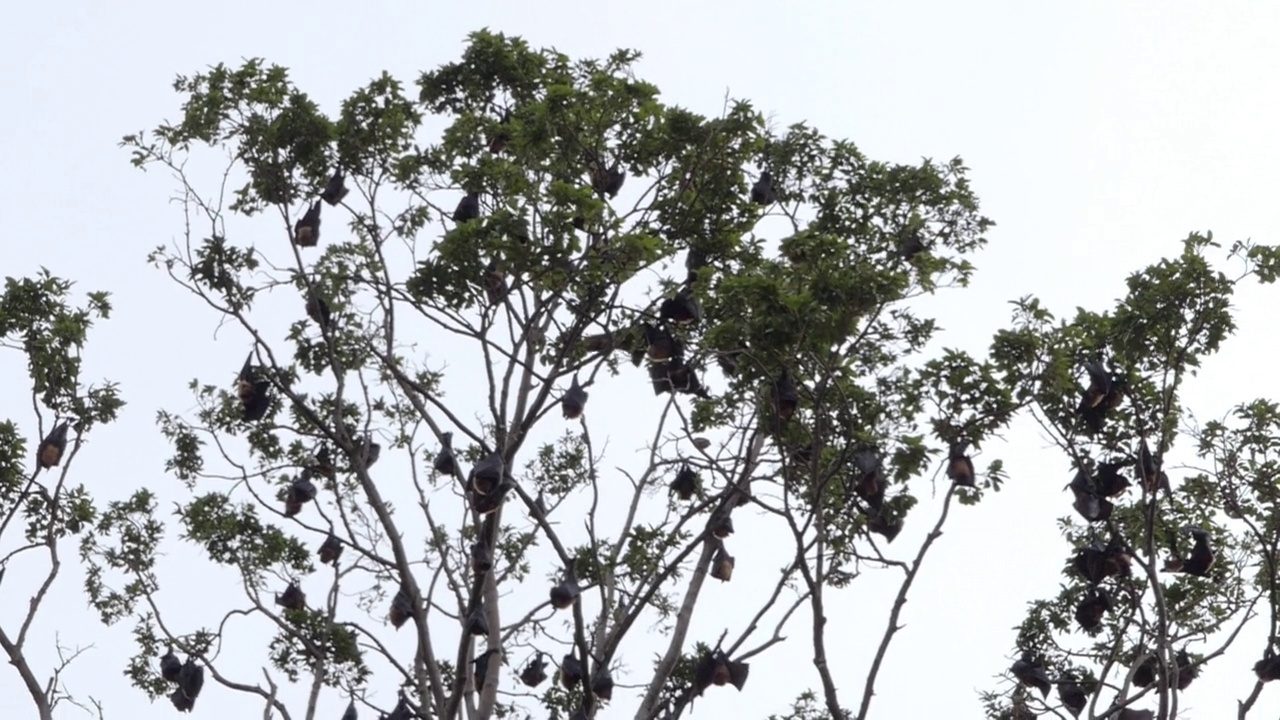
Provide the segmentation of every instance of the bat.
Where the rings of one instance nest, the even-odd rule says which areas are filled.
[[[735,558],[729,554],[721,543],[712,560],[710,571],[710,576],[723,582],[729,582],[732,578],[734,568],[736,564]]]
[[[453,435],[452,432],[444,432],[441,436],[442,444],[441,448],[434,460],[433,467],[436,472],[447,475],[453,475],[457,474],[457,466],[454,454],[451,445]]]
[[[473,492],[482,495],[490,494],[503,480],[505,473],[505,463],[501,454],[494,451],[478,462],[473,467],[470,474],[470,482]]]
[[[571,563],[566,569],[562,581],[552,587],[549,594],[551,605],[557,610],[565,609],[571,606],[579,599],[581,592],[577,579],[575,566]]]
[[[69,425],[68,421],[62,421],[55,425],[37,448],[37,464],[40,469],[46,470],[59,465],[65,452]]]
[[[583,337],[577,344],[577,348],[586,353],[605,353],[612,352],[615,348],[614,338],[612,333],[603,333]]]
[[[773,184],[770,171],[766,170],[761,172],[759,178],[754,184],[750,192],[750,198],[752,203],[759,205],[766,206],[772,204],[777,201],[778,196]]]
[[[489,303],[495,305],[505,299],[510,290],[506,280],[506,272],[497,260],[491,260],[486,267],[481,278],[481,284]]]
[[[1131,554],[1123,542],[1118,537],[1114,537],[1105,547],[1104,568],[1104,577],[1125,576],[1129,575],[1131,564]]]
[[[793,416],[798,406],[798,391],[788,368],[784,367],[775,381],[773,389],[773,405],[775,414],[779,420],[786,421]]]
[[[717,363],[725,375],[730,376],[736,375],[739,365],[739,359],[745,352],[745,350],[734,350],[736,351],[716,352],[715,357]]]
[[[865,501],[874,509],[878,509],[882,507],[888,483],[882,471],[880,458],[874,450],[862,450],[853,455],[853,467],[857,474],[857,481],[854,486],[854,492]]]
[[[349,191],[344,182],[345,178],[341,169],[336,169],[333,174],[327,182],[325,187],[321,194],[320,198],[331,206],[335,206],[343,200],[347,195]]]
[[[591,688],[594,695],[601,700],[608,701],[612,700],[612,694],[614,687],[614,681],[608,667],[600,666],[597,670],[592,679]]]
[[[1112,599],[1105,589],[1099,588],[1091,588],[1085,597],[1077,607],[1075,613],[1075,619],[1082,629],[1091,634],[1099,628],[1105,615],[1112,607]]]
[[[175,683],[179,681],[181,671],[183,667],[183,664],[170,648],[163,657],[161,657],[159,663],[162,678],[168,682]]]
[[[697,374],[696,369],[679,358],[673,358],[667,365],[667,380],[672,390],[678,393],[689,394],[706,399],[710,397]]]
[[[1089,380],[1089,384],[1082,394],[1080,402],[1077,407],[1077,412],[1082,414],[1091,409],[1101,406],[1112,388],[1111,375],[1099,361],[1091,361],[1084,364]]]
[[[394,629],[398,630],[413,616],[413,606],[408,589],[403,583],[397,593],[393,598],[390,608],[389,615],[389,619],[392,624]]]
[[[669,321],[677,325],[691,325],[701,321],[703,317],[703,309],[701,304],[693,295],[689,288],[685,287],[678,291],[674,297],[666,299],[661,303],[659,310],[659,321]]]
[[[458,203],[452,216],[452,220],[459,225],[479,218],[480,214],[479,192],[468,192]]]
[[[511,117],[509,110],[504,110],[497,128],[490,141],[489,150],[493,155],[499,155],[504,151],[511,140],[509,125]]]
[[[1146,440],[1142,438],[1139,444],[1136,477],[1150,493],[1154,493],[1161,485],[1160,469],[1157,461],[1152,454]],[[1167,476],[1164,480],[1167,487]]]
[[[294,517],[300,512],[304,504],[314,499],[317,495],[317,488],[310,479],[310,471],[304,469],[302,473],[290,483],[285,494],[285,517]]]
[[[1114,497],[1123,493],[1130,485],[1129,480],[1118,472],[1123,468],[1133,464],[1133,460],[1127,459],[1098,463],[1097,473],[1094,479],[1095,485],[1099,493],[1105,497]]]
[[[317,245],[320,235],[321,213],[322,201],[316,200],[295,224],[293,235],[293,243],[299,247],[313,247]]]
[[[1178,674],[1177,687],[1179,691],[1184,690],[1198,677],[1201,668],[1199,663],[1194,663],[1186,651],[1185,647],[1178,651],[1175,658],[1178,669]]]
[[[331,484],[336,481],[336,468],[333,463],[329,446],[321,444],[314,458],[313,469],[329,480]]]
[[[1069,486],[1074,496],[1073,508],[1088,522],[1102,522],[1110,518],[1114,507],[1111,502],[1100,495],[1093,477],[1085,469],[1080,468]]]
[[[283,594],[276,594],[275,599],[275,604],[289,610],[302,611],[306,609],[306,601],[305,594],[295,582],[291,582]]]
[[[693,697],[701,697],[707,688],[714,686],[721,687],[731,683],[738,691],[742,691],[749,674],[749,663],[731,661],[722,649],[704,654],[695,666],[694,683],[692,690]]]
[[[898,242],[897,251],[899,257],[904,260],[910,262],[918,255],[928,249],[919,232],[915,230],[905,230],[901,235]]]
[[[477,493],[473,491],[467,495],[474,511],[480,515],[486,515],[495,511],[499,508],[505,499],[507,493],[516,485],[512,482],[505,480],[491,492],[486,494]]]
[[[414,720],[417,716],[410,707],[406,697],[401,692],[397,704],[390,715],[385,716],[384,720]]]
[[[1097,585],[1105,577],[1107,553],[1105,547],[1099,542],[1095,541],[1080,551],[1075,557],[1072,564],[1075,570],[1087,581],[1092,585]]]
[[[641,325],[648,358],[652,362],[660,362],[669,360],[682,354],[683,346],[667,330],[645,323]]]
[[[1067,675],[1058,682],[1058,696],[1063,705],[1073,717],[1077,719],[1088,703],[1089,692],[1073,676]]]
[[[547,679],[546,668],[547,664],[543,659],[543,652],[537,652],[535,658],[531,659],[519,675],[521,682],[528,687],[536,687]]]
[[[490,658],[495,655],[500,655],[499,649],[489,649],[474,658],[472,662],[474,691],[478,693],[482,691],[485,685],[487,679],[490,662]]]
[[[1141,655],[1145,654],[1145,659],[1137,668],[1133,675],[1133,685],[1138,688],[1146,688],[1155,685],[1158,667],[1158,659],[1154,653],[1146,653],[1144,649],[1137,654]]]
[[[602,197],[607,195],[612,200],[620,191],[627,177],[625,170],[621,168],[620,164],[615,162],[610,168],[606,169],[597,161],[592,172],[591,184],[594,190]]]
[[[494,561],[493,553],[487,542],[482,541],[472,544],[470,554],[471,567],[474,574],[478,575],[482,575],[492,569]]]
[[[1280,656],[1272,655],[1269,647],[1265,658],[1255,663],[1253,669],[1255,674],[1260,682],[1268,682],[1280,679]]]
[[[580,704],[575,710],[573,714],[570,716],[570,720],[590,720],[585,708],[585,706]]]
[[[543,491],[539,490],[534,502],[534,508],[540,515],[545,516],[548,512],[548,508],[545,501],[545,497]]]
[[[247,358],[237,378],[237,394],[242,405],[244,422],[256,422],[262,420],[270,406],[271,400],[270,391],[271,383],[267,380],[259,379],[252,363],[253,353],[251,352]]]
[[[354,699],[351,699],[346,709],[341,720],[358,720],[358,716],[357,709],[354,703]]]
[[[566,690],[572,690],[575,685],[579,684],[583,680],[584,670],[582,663],[572,652],[563,657],[559,671],[559,676],[561,683]]]
[[[564,417],[571,420],[580,418],[582,416],[589,394],[583,389],[579,383],[577,375],[574,375],[570,386],[561,400],[561,404]]]
[[[308,291],[305,307],[308,317],[320,326],[324,328],[333,328],[331,308],[328,303],[321,297],[313,291]]]
[[[883,511],[876,511],[867,515],[867,519],[866,528],[869,532],[878,534],[884,537],[888,543],[892,543],[904,527],[904,522],[902,518],[890,518],[885,515]]]
[[[708,438],[702,437],[692,437],[691,441],[695,448],[700,451],[706,451],[712,444]]]
[[[1166,563],[1164,569],[1171,572],[1179,572],[1198,577],[1207,577],[1216,560],[1215,554],[1210,545],[1208,533],[1203,529],[1196,527],[1185,527],[1181,532],[1191,535],[1194,540],[1194,545],[1189,555],[1185,558],[1173,557]]]
[[[330,533],[320,547],[318,553],[320,563],[336,566],[337,561],[343,550],[343,545],[336,535]]]
[[[966,452],[970,443],[960,440],[951,444],[948,457],[947,476],[955,485],[965,487],[976,487],[974,464]]]
[[[1120,710],[1120,712],[1115,716],[1116,720],[1155,720],[1155,715],[1153,711],[1148,709],[1136,709],[1127,707]]]
[[[698,473],[687,465],[683,465],[669,485],[670,492],[675,494],[681,501],[689,501],[700,491],[700,479]]]
[[[1042,697],[1047,698],[1051,684],[1043,662],[1033,659],[1031,653],[1024,652],[1019,660],[1012,665],[1011,672],[1018,682],[1038,690],[1042,693]]]
[[[381,447],[379,443],[373,441],[371,435],[366,435],[356,442],[356,454],[360,458],[364,465],[365,469],[371,468],[377,462],[380,457]]]
[[[726,511],[725,513],[714,516],[708,524],[713,535],[718,539],[724,539],[734,532],[734,528],[730,514]]]
[[[694,247],[690,247],[686,256],[685,263],[685,268],[690,274],[689,278],[696,278],[696,273],[701,269],[709,264],[709,259],[706,253],[702,250]]]
[[[179,672],[178,686],[169,697],[176,710],[182,712],[191,712],[204,684],[204,669],[190,656]]]

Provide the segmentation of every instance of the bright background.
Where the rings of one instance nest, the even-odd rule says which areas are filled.
[[[410,84],[422,70],[457,59],[466,33],[484,26],[577,56],[601,56],[622,45],[646,52],[639,71],[672,102],[715,115],[726,92],[750,100],[784,124],[806,119],[830,136],[851,138],[873,159],[908,162],[964,156],[986,213],[998,222],[972,288],[928,304],[947,330],[941,342],[979,352],[1008,317],[1008,299],[1035,292],[1059,315],[1111,306],[1127,273],[1170,253],[1191,230],[1212,230],[1220,241],[1278,242],[1273,200],[1280,192],[1276,75],[1280,67],[1280,5],[1256,2],[979,2],[860,2],[726,3],[474,2],[435,12],[429,3],[235,0],[191,7],[145,0],[127,3],[77,1],[12,9],[0,29],[0,275],[25,276],[44,266],[86,290],[112,290],[117,314],[92,334],[85,377],[118,379],[128,404],[119,423],[97,431],[78,460],[76,477],[104,499],[125,496],[140,484],[159,489],[164,513],[183,490],[162,468],[168,449],[153,425],[156,410],[191,411],[187,380],[228,381],[248,342],[228,330],[212,341],[215,318],[142,260],[148,250],[177,238],[182,222],[167,173],[134,171],[117,145],[119,137],[177,117],[179,98],[169,90],[174,75],[257,55],[292,68],[293,79],[331,113],[348,93],[384,69]],[[990,453],[1005,457],[1011,482],[977,508],[959,508],[916,585],[872,707],[874,718],[981,718],[976,695],[1003,669],[1026,601],[1054,592],[1066,554],[1053,519],[1070,511],[1067,464],[1036,431],[1023,426]],[[42,678],[50,666],[55,632],[67,643],[97,644],[65,677],[71,691],[103,701],[107,719],[171,717],[166,700],[152,705],[120,675],[130,624],[104,630],[84,607],[77,571],[67,568],[27,650]],[[1243,286],[1237,298],[1239,336],[1194,379],[1184,397],[1199,418],[1217,417],[1238,401],[1277,393],[1269,370],[1277,349],[1268,315],[1280,289]],[[845,703],[855,707],[897,580],[886,573],[829,600],[829,635]],[[815,685],[805,617],[796,617],[790,640],[756,661],[747,693],[717,692],[697,704],[699,716],[759,718],[784,710],[801,687]],[[1266,643],[1258,625],[1228,655],[1211,663],[1180,702],[1184,717],[1208,720],[1228,716],[1253,685],[1251,667]],[[210,604],[238,587],[175,549],[162,567],[174,591]],[[6,414],[33,429],[18,362],[0,359],[0,404]],[[205,717],[258,717],[260,706],[208,682],[196,712]],[[33,713],[15,673],[0,667],[0,717],[27,718]],[[9,573],[0,602],[0,623],[17,617],[30,593],[21,574]],[[598,409],[592,426],[620,443],[628,417]],[[927,501],[894,548],[911,552],[934,509]],[[238,680],[257,682],[256,658],[228,649]],[[1268,687],[1254,713],[1260,719],[1280,714],[1280,691]],[[770,580],[747,571],[740,556],[735,594]],[[217,619],[194,600],[179,616],[193,624]],[[323,697],[321,717],[337,718],[347,701],[332,693]],[[972,559],[994,545],[1008,558],[995,566]],[[941,669],[927,682],[913,678],[917,662]],[[732,598],[727,588],[711,588],[705,600]],[[390,707],[391,688],[374,688]],[[59,718],[80,715],[65,705]]]

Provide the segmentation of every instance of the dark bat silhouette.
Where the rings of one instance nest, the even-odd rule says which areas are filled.
[[[1090,692],[1072,676],[1068,675],[1061,679],[1058,685],[1058,696],[1063,705],[1073,717],[1078,718],[1087,705]]]
[[[372,436],[366,435],[356,441],[355,446],[356,454],[363,462],[366,469],[370,468],[377,462],[380,457],[381,447],[379,443],[373,441]]]
[[[1113,504],[1100,493],[1095,480],[1084,468],[1078,469],[1076,475],[1069,486],[1074,496],[1073,508],[1088,522],[1103,522],[1110,518],[1114,508]]]
[[[670,332],[662,328],[645,323],[642,326],[643,338],[647,348],[647,354],[650,361],[659,362],[671,359],[680,355],[683,349],[682,344],[678,342]]]
[[[295,223],[293,235],[293,243],[299,247],[313,247],[317,245],[320,237],[321,211],[322,203],[318,199],[309,208],[299,220]]]
[[[321,199],[331,206],[335,206],[343,200],[347,195],[349,191],[345,186],[344,175],[341,169],[336,169],[333,174],[327,182],[325,187],[321,194]]]
[[[1089,380],[1089,384],[1082,394],[1081,400],[1077,408],[1077,412],[1081,413],[1101,405],[1111,390],[1111,375],[1100,361],[1091,361],[1084,364]]]
[[[798,406],[798,390],[788,368],[784,367],[774,382],[772,399],[776,417],[783,421],[789,420],[794,414]]]
[[[594,695],[601,700],[608,701],[612,700],[612,694],[614,687],[614,681],[608,668],[603,666],[599,666],[592,679],[591,688]]]
[[[597,162],[593,168],[591,182],[593,189],[602,197],[607,195],[611,199],[615,198],[625,182],[627,175],[624,169],[616,162],[606,170],[601,163]]]
[[[951,446],[949,450],[947,470],[947,476],[956,486],[971,487],[976,487],[974,466],[972,461],[966,453],[969,443],[965,441],[956,441]]]
[[[1146,654],[1146,658],[1137,668],[1133,675],[1133,685],[1140,689],[1150,687],[1156,683],[1159,666],[1159,662],[1155,654],[1147,654],[1145,650],[1138,652],[1139,655]]]
[[[582,416],[589,394],[581,386],[576,375],[572,379],[570,386],[562,398],[561,403],[563,414],[566,419],[577,419]]]
[[[749,663],[731,661],[723,650],[718,649],[702,656],[695,666],[692,697],[701,697],[707,688],[714,686],[721,687],[731,683],[738,691],[742,691],[749,674]]]
[[[509,125],[511,118],[510,110],[504,110],[498,125],[490,141],[489,150],[492,154],[497,155],[502,153],[511,141],[511,137]]]
[[[854,486],[854,492],[876,511],[882,507],[888,483],[881,468],[881,461],[879,456],[874,450],[862,450],[853,455],[853,467],[856,472],[856,482]]]
[[[700,489],[700,479],[698,473],[687,465],[683,465],[669,486],[671,492],[682,501],[690,501]]]
[[[40,469],[46,470],[59,465],[66,449],[69,424],[66,420],[56,424],[40,444],[37,450],[37,464]]]
[[[169,697],[176,710],[182,712],[191,712],[204,684],[204,668],[195,662],[194,658],[189,657],[181,669],[177,683],[178,685]]]
[[[699,322],[703,317],[703,309],[701,304],[693,295],[690,289],[686,287],[678,291],[674,297],[666,299],[661,303],[659,311],[659,320],[668,321],[678,325],[690,325]]]
[[[734,532],[734,528],[730,514],[726,512],[715,514],[708,524],[713,535],[719,539],[724,539]]]
[[[474,658],[472,662],[473,678],[474,691],[478,693],[482,691],[486,683],[490,662],[490,658],[495,655],[499,655],[500,651],[496,649],[489,649]]]
[[[1122,459],[1099,463],[1094,481],[1098,491],[1103,497],[1114,497],[1123,493],[1130,485],[1129,480],[1121,474],[1120,470],[1133,464],[1133,459]]]
[[[331,483],[336,481],[336,468],[333,463],[330,450],[327,445],[321,445],[318,450],[314,458],[314,462],[312,466],[313,470],[328,479]]]
[[[1159,489],[1168,489],[1168,479],[1160,470],[1158,461],[1152,454],[1145,438],[1142,438],[1139,443],[1138,458],[1136,473],[1137,477],[1149,493],[1154,493]]]
[[[750,196],[751,202],[758,205],[766,206],[772,204],[777,201],[777,193],[773,185],[771,173],[766,170],[761,172],[760,176],[751,189]]]
[[[414,720],[416,716],[409,705],[406,697],[401,692],[397,704],[391,713],[382,720]]]
[[[479,192],[468,192],[459,202],[451,218],[455,223],[460,224],[474,220],[480,217]]]
[[[1098,585],[1106,576],[1106,568],[1107,552],[1106,547],[1101,543],[1096,541],[1087,546],[1082,548],[1074,558],[1072,564],[1075,570],[1088,582],[1092,585]]]
[[[413,615],[413,606],[408,589],[402,584],[397,593],[393,598],[390,606],[389,619],[393,626],[396,630],[400,629]]]
[[[263,418],[270,406],[271,400],[270,391],[271,385],[270,381],[258,378],[256,370],[252,364],[253,355],[252,351],[247,358],[237,378],[237,393],[243,409],[243,419],[247,422],[257,422]]]
[[[352,698],[341,719],[342,720],[358,720],[358,716],[357,709]]]
[[[506,270],[498,260],[491,260],[486,267],[481,278],[481,284],[489,304],[495,305],[503,301],[507,296],[510,290],[506,280]]]
[[[456,460],[451,445],[453,435],[452,432],[445,432],[441,434],[442,445],[440,450],[434,459],[433,466],[436,472],[447,475],[455,475],[457,472]]]
[[[474,465],[470,474],[470,483],[473,491],[482,495],[492,492],[504,479],[505,471],[505,462],[501,454],[495,451],[490,453]]]
[[[1112,599],[1105,589],[1099,588],[1091,588],[1075,610],[1075,618],[1083,630],[1092,633],[1099,628],[1105,615],[1112,607]]]
[[[467,496],[474,512],[480,515],[486,515],[495,511],[500,507],[509,491],[515,487],[514,483],[508,480],[503,480],[493,491],[484,494],[478,493],[473,490],[469,492]]]
[[[891,543],[900,533],[904,526],[904,520],[900,517],[889,517],[882,511],[873,511],[867,515],[866,529],[870,532],[881,535],[885,538],[886,542]]]
[[[338,537],[332,533],[330,533],[320,547],[318,553],[319,559],[322,564],[335,565],[335,567],[344,547]]]
[[[572,690],[574,686],[582,682],[584,674],[584,669],[582,663],[572,652],[563,656],[559,672],[559,676],[561,683],[566,690]]]
[[[1276,680],[1280,680],[1280,655],[1272,655],[1269,648],[1265,657],[1254,665],[1253,669],[1258,680],[1265,683]]]
[[[690,394],[706,399],[710,395],[703,386],[695,368],[680,358],[673,358],[667,365],[666,372],[668,381],[672,390],[677,393]]]
[[[558,610],[565,609],[573,605],[580,598],[581,590],[576,578],[575,565],[571,562],[567,567],[562,580],[550,589],[550,601],[553,607]]]
[[[919,254],[926,251],[928,247],[917,230],[904,230],[900,235],[897,246],[897,253],[900,258],[907,261],[911,261]]]
[[[1195,527],[1183,528],[1182,532],[1191,535],[1194,540],[1194,545],[1189,555],[1185,558],[1174,557],[1167,561],[1164,567],[1165,571],[1185,573],[1197,577],[1207,577],[1215,564],[1216,556],[1210,545],[1208,533],[1201,528]]]
[[[284,517],[294,517],[300,512],[304,504],[315,499],[318,491],[315,485],[311,480],[309,470],[304,469],[302,473],[292,481],[286,490],[284,500],[285,504]]]
[[[183,664],[170,648],[163,657],[161,657],[159,663],[162,678],[168,682],[175,683],[179,681]]]
[[[728,554],[723,544],[720,544],[713,557],[710,570],[710,576],[723,582],[729,582],[732,578],[733,573],[736,563],[735,558]]]
[[[1104,577],[1123,576],[1129,575],[1131,566],[1131,553],[1126,544],[1117,537],[1113,537],[1105,547],[1104,572]]]
[[[1040,691],[1043,697],[1047,698],[1051,685],[1045,666],[1041,661],[1033,659],[1032,653],[1024,652],[1018,661],[1012,665],[1011,672],[1018,682],[1036,689]]]
[[[1136,709],[1127,707],[1122,709],[1115,716],[1116,720],[1155,720],[1155,715],[1154,711],[1147,709]]]
[[[464,631],[473,636],[484,636],[489,634],[489,626],[482,601],[467,617],[464,622]]]
[[[283,594],[276,594],[275,599],[275,604],[289,610],[301,611],[306,609],[306,599],[305,594],[295,582],[291,582],[286,589]]]
[[[717,363],[725,374],[729,376],[737,375],[739,363],[739,359],[745,352],[745,350],[738,350],[734,351],[723,351],[715,353],[715,358]]]
[[[1178,690],[1185,690],[1198,677],[1201,668],[1200,664],[1194,663],[1186,651],[1185,647],[1178,651],[1175,658],[1178,668],[1178,677],[1177,684]]]
[[[328,303],[320,296],[313,291],[308,292],[305,307],[306,313],[310,319],[322,327],[327,328],[333,328],[331,308]]]
[[[548,513],[548,509],[543,491],[539,490],[534,502],[534,508],[536,512],[543,516],[544,516]]]
[[[536,687],[547,679],[546,668],[547,664],[543,659],[543,652],[537,652],[534,658],[530,660],[519,676],[522,683],[529,687]]]
[[[490,570],[493,566],[494,559],[492,550],[486,541],[482,541],[472,544],[470,552],[471,564],[472,571],[477,575],[482,575]]]

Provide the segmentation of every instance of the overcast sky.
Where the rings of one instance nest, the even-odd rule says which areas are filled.
[[[660,86],[667,101],[712,114],[728,91],[787,123],[806,119],[830,136],[850,138],[873,159],[907,162],[964,156],[985,213],[997,221],[972,288],[927,305],[947,330],[940,342],[980,351],[1009,316],[1007,300],[1035,292],[1058,314],[1111,305],[1127,273],[1177,249],[1191,230],[1212,230],[1219,240],[1279,241],[1274,208],[1280,189],[1275,78],[1280,68],[1280,4],[1256,2],[855,2],[731,3],[473,2],[434,12],[436,3],[232,0],[192,7],[146,0],[131,3],[78,1],[14,8],[0,27],[0,169],[0,277],[33,275],[41,265],[87,289],[114,292],[116,315],[91,336],[85,375],[119,380],[129,404],[118,424],[95,432],[74,476],[104,499],[126,496],[141,484],[160,490],[165,513],[182,487],[162,470],[167,449],[153,424],[157,409],[190,412],[189,379],[228,384],[249,342],[227,329],[214,341],[215,318],[143,261],[148,250],[177,238],[182,228],[169,176],[133,170],[119,137],[176,117],[180,100],[169,88],[175,75],[255,55],[289,67],[296,82],[329,112],[352,90],[385,69],[404,81],[459,56],[466,33],[484,26],[577,56],[600,56],[621,45],[645,52],[639,74]],[[1005,457],[1011,482],[976,508],[959,508],[911,596],[875,702],[874,718],[981,718],[976,692],[1005,667],[1025,602],[1055,591],[1067,552],[1053,521],[1070,511],[1067,462],[1039,434],[1024,426],[986,453]],[[103,701],[107,719],[169,717],[175,713],[164,699],[152,705],[121,676],[130,623],[105,631],[84,608],[78,572],[67,568],[27,650],[42,677],[49,671],[51,638],[98,646],[68,671],[68,688]],[[1276,381],[1260,373],[1276,356],[1273,309],[1280,289],[1245,286],[1237,297],[1239,333],[1184,394],[1198,418],[1216,417],[1242,399],[1277,395]],[[745,694],[718,692],[697,703],[697,717],[759,718],[784,709],[802,687],[815,685],[805,627],[796,625],[788,641],[757,661]],[[861,582],[829,602],[831,645],[838,647],[836,681],[854,706],[896,583]],[[1254,684],[1250,669],[1266,642],[1256,625],[1230,654],[1211,663],[1180,702],[1184,717],[1208,720],[1227,716]],[[175,550],[167,565],[180,581],[166,603],[188,603],[174,618],[183,631],[217,619],[203,614],[198,600],[237,590],[198,585],[208,575]],[[0,412],[34,429],[16,355],[1,360]],[[195,712],[202,717],[258,717],[260,707],[209,682]],[[31,718],[31,705],[11,668],[0,664],[0,718]],[[36,578],[17,572],[6,577],[0,620],[7,628],[24,608]],[[639,442],[623,433],[626,416],[596,412],[592,428],[629,450]],[[934,507],[926,502],[894,549],[912,552]],[[924,684],[912,679],[912,665],[934,652],[949,669]],[[972,555],[996,543],[1009,552],[1007,565],[977,565]],[[1268,688],[1254,713],[1260,719],[1280,714],[1280,690]],[[234,656],[238,680],[258,682],[253,655]],[[323,696],[323,707],[336,720],[347,701],[334,691]],[[735,593],[754,587],[741,558]],[[389,707],[394,691],[384,684],[370,688]],[[708,597],[730,598],[727,587],[710,588]],[[600,717],[631,717],[621,706]],[[81,716],[67,705],[58,718]],[[706,621],[704,636],[722,627]]]

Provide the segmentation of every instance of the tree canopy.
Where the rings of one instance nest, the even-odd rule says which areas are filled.
[[[187,492],[169,523],[151,488],[103,505],[66,481],[82,437],[121,408],[115,386],[82,387],[76,359],[92,312],[107,316],[107,296],[93,293],[88,311],[70,309],[64,280],[10,280],[0,304],[0,337],[27,353],[44,438],[48,417],[72,418],[34,451],[13,422],[0,424],[0,510],[27,520],[25,543],[49,553],[52,569],[30,612],[55,577],[60,538],[78,536],[90,603],[105,623],[131,622],[137,647],[125,671],[142,693],[187,712],[207,693],[240,693],[244,710],[283,717],[492,718],[678,718],[733,691],[770,694],[775,720],[873,718],[877,678],[901,627],[904,604],[950,514],[971,511],[1007,480],[1060,488],[1052,478],[1008,478],[993,451],[1012,422],[1037,422],[1073,467],[1062,518],[1064,582],[1057,596],[1032,603],[1012,643],[1018,659],[1004,683],[981,695],[988,717],[1172,718],[1200,667],[1225,651],[1248,620],[1266,614],[1276,635],[1277,404],[1248,400],[1226,421],[1195,424],[1178,391],[1234,330],[1230,297],[1240,281],[1274,282],[1280,255],[1273,247],[1190,234],[1178,254],[1132,274],[1116,307],[1062,318],[1027,296],[981,356],[936,344],[937,325],[915,300],[967,286],[989,228],[961,160],[881,163],[803,123],[777,128],[746,100],[731,100],[712,118],[668,103],[635,73],[638,51],[582,61],[491,31],[475,32],[461,57],[406,84],[384,73],[327,113],[279,67],[257,58],[179,78],[180,118],[123,139],[135,166],[172,172],[186,216],[184,236],[149,255],[248,355],[243,365],[190,383],[196,411],[159,411],[158,426],[173,448],[164,468]],[[827,617],[856,599],[863,573],[892,573],[900,582],[865,677],[852,680],[844,653],[828,653]],[[242,590],[232,606],[192,605],[154,567],[171,539],[196,548],[215,576]],[[786,638],[813,644],[812,684],[790,688],[750,673],[752,660]],[[57,697],[23,659],[7,618],[0,618],[0,640],[45,719]],[[1242,718],[1280,666],[1268,645],[1237,711]],[[714,613],[726,601],[752,608],[750,622],[727,624]],[[225,644],[255,648],[261,669],[221,657]],[[930,528],[915,548],[893,543],[906,523]],[[923,518],[917,497],[938,488],[938,514]]]

